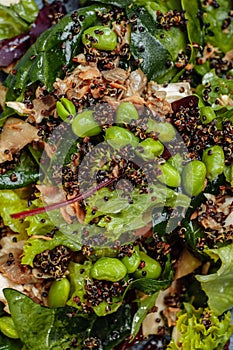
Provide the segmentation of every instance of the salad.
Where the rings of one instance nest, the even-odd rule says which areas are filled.
[[[2,80],[0,87],[1,122],[0,145],[0,220],[1,224],[0,279],[0,348],[8,350],[92,349],[99,350],[154,349],[211,350],[230,349],[230,340],[233,330],[231,311],[233,304],[233,76],[233,9],[231,0],[180,1],[112,0],[81,1],[45,2],[38,8],[36,2],[21,0],[9,6],[0,5],[0,61]]]

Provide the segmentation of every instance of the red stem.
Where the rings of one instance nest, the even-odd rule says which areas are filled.
[[[108,180],[107,180],[99,184],[95,187],[88,190],[82,194],[80,194],[73,198],[68,200],[66,200],[56,203],[42,207],[24,211],[12,214],[10,216],[14,219],[21,219],[30,216],[43,213],[47,211],[58,209],[65,206],[69,205],[75,202],[78,202],[89,197],[96,192],[105,187],[106,187],[112,183],[115,179],[113,178]]]

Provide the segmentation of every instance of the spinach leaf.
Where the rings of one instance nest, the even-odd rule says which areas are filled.
[[[6,336],[2,334],[0,334],[0,350],[21,350],[23,346],[22,342],[20,340],[16,339],[11,339]]]
[[[162,43],[154,36],[155,25],[154,18],[144,9],[146,8],[142,8],[137,18],[137,28],[131,32],[131,39],[130,46],[133,57],[141,61],[140,67],[147,76],[149,80],[154,80],[160,82],[159,78],[164,76],[167,72],[168,68],[168,64],[172,59],[171,55]],[[135,6],[127,9],[127,14],[130,19],[135,13],[136,8]],[[142,33],[139,28],[145,28]]]
[[[187,26],[187,31],[190,43],[193,44],[193,43],[197,43],[202,46],[203,39],[202,32],[200,24],[200,20],[198,18],[198,12],[199,10],[197,1],[193,2],[191,2],[188,0],[183,0],[181,1],[183,9],[185,12],[185,17],[186,17],[188,21]]]
[[[148,312],[155,304],[155,302],[158,296],[159,292],[157,292],[153,294],[144,299],[140,300],[138,309],[136,313],[134,315],[132,323],[131,334],[134,338],[138,333],[140,329],[141,325]]]
[[[127,304],[123,304],[115,313],[104,317],[97,318],[92,328],[91,332],[91,336],[97,337],[102,340],[104,350],[111,350],[126,338],[130,334],[132,318],[131,313],[131,307]]]
[[[9,305],[10,311],[21,340],[27,349],[40,350],[60,350],[73,349],[78,347],[79,349],[85,338],[90,337],[97,337],[101,342],[104,350],[110,350],[124,340],[130,334],[131,324],[131,309],[129,305],[124,303],[115,314],[104,317],[96,317],[92,315],[91,321],[85,316],[78,313],[77,310],[71,307],[65,307],[50,309],[35,303],[29,298],[23,294],[13,289],[4,289],[4,293]],[[18,349],[18,347],[3,347],[4,350]],[[1,345],[1,336],[0,338],[0,347]]]
[[[233,24],[231,19],[229,25],[225,30],[223,27],[224,21],[229,18],[229,14],[232,9],[232,0],[218,0],[218,7],[210,6],[202,6],[204,26],[207,28],[205,35],[205,42],[211,44],[215,47],[218,47],[221,51],[225,53],[231,50],[233,46]]]
[[[93,5],[79,10],[79,16],[84,16],[85,20],[81,22],[76,20],[71,14],[65,16],[55,25],[43,33],[27,52],[15,67],[16,75],[9,75],[6,80],[6,84],[9,88],[8,96],[12,96],[12,90],[18,95],[25,90],[27,86],[32,84],[38,81],[44,84],[48,90],[51,90],[56,77],[62,77],[64,74],[64,70],[72,67],[72,58],[80,52],[80,44],[82,33],[85,29],[97,23],[97,14],[99,11],[104,13],[108,7],[105,7]]]
[[[172,280],[157,280],[149,278],[141,278],[139,279],[134,281],[129,285],[129,289],[133,288],[141,291],[146,294],[151,294],[160,291],[161,289],[165,289],[170,285]]]
[[[12,170],[8,170],[5,174],[1,174],[0,177],[0,189],[14,189],[24,187],[31,184],[36,182],[39,178],[39,172],[38,167],[28,152],[24,151],[23,151],[20,157],[20,161],[18,165]]]
[[[124,8],[130,5],[131,3],[132,5],[132,1],[130,0],[95,0],[94,2],[98,2],[99,4],[99,2],[103,4],[111,5],[119,7]],[[90,2],[89,0],[88,4]],[[90,1],[92,2],[94,1]]]
[[[4,289],[4,293],[9,305],[10,311],[14,321],[15,326],[17,330],[21,340],[25,344],[26,349],[41,350],[41,349],[46,350],[64,350],[68,348],[72,349],[77,347],[72,345],[73,341],[78,338],[79,342],[85,335],[87,329],[90,325],[90,321],[85,317],[76,313],[76,311],[72,308],[67,307],[54,309],[47,308],[35,303],[25,295],[13,289]]]

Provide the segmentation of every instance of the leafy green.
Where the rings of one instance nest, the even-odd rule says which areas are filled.
[[[181,0],[182,7],[185,12],[185,19],[186,17],[188,21],[187,24],[187,31],[190,43],[192,44],[197,43],[201,45],[202,45],[203,40],[201,27],[200,26],[200,22],[198,18],[198,12],[199,10],[197,1],[193,2],[191,2],[188,0]]]
[[[67,303],[67,305],[77,308],[82,309],[80,304],[80,308],[75,301],[74,298],[77,297],[79,298],[80,302],[85,302],[84,293],[85,295],[85,286],[86,282],[90,279],[90,270],[93,264],[89,261],[85,261],[84,264],[74,263],[75,262],[70,262],[69,267],[69,278],[71,286],[71,296]]]
[[[232,187],[233,185],[233,166],[232,164],[228,166],[225,166],[224,172],[225,178],[226,176],[226,181],[230,183]]]
[[[131,320],[131,307],[127,304],[122,305],[114,315],[109,315],[105,317],[96,317],[91,314],[91,321],[88,317],[78,313],[77,310],[71,307],[63,307],[50,309],[35,303],[29,298],[23,294],[13,289],[4,289],[4,293],[9,305],[10,311],[14,321],[15,326],[23,343],[28,350],[54,350],[79,349],[83,349],[82,344],[85,344],[85,339],[89,337],[95,337],[100,340],[100,348],[106,350],[110,350],[124,340],[130,334]],[[3,347],[4,350],[18,350],[18,347]],[[10,343],[7,338],[6,344]]]
[[[35,238],[30,238],[25,242],[24,249],[24,254],[22,258],[22,264],[24,264],[29,265],[33,267],[33,263],[34,257],[38,254],[42,253],[45,250],[51,250],[55,248],[56,246],[63,245],[73,250],[73,251],[78,250],[80,250],[81,246],[76,240],[74,236],[68,235],[66,235],[58,231],[59,232],[56,232],[52,239],[46,240],[47,239]]]
[[[211,311],[213,310],[207,308],[205,309],[199,308],[197,311],[190,303],[184,303],[184,309],[178,313],[178,319],[176,325],[179,336],[178,335],[178,339],[179,347],[173,339],[169,344],[167,349],[174,350],[180,349],[180,345],[184,349],[207,350],[218,350],[223,348],[229,339],[233,331],[233,325],[230,325],[231,321],[231,312],[226,313],[223,317],[219,318]]]
[[[170,285],[172,280],[157,280],[149,278],[141,278],[131,282],[128,289],[134,289],[139,290],[146,294],[152,294],[161,290],[161,289],[165,289]]]
[[[72,346],[72,342],[77,336],[79,341],[84,337],[86,330],[90,325],[90,321],[81,315],[77,314],[73,308],[64,308],[50,309],[37,304],[24,294],[12,289],[4,289],[4,293],[7,300],[14,323],[21,340],[25,345],[26,349],[41,350],[41,349],[46,350],[64,350],[68,348],[72,349],[77,347]]]
[[[130,48],[134,58],[142,60],[141,67],[143,71],[147,76],[149,80],[159,81],[158,78],[166,74],[168,67],[166,63],[172,59],[170,54],[163,44],[154,36],[154,28],[153,24],[154,20],[152,16],[146,11],[142,7],[142,10],[138,16],[137,21],[138,27],[142,26],[144,29],[143,33],[138,29],[131,32]],[[135,11],[135,7],[131,7],[128,11],[128,17],[131,17]]]
[[[229,13],[232,9],[232,4],[231,0],[218,0],[218,9],[213,6],[203,6],[202,9],[204,11],[203,16],[204,26],[207,25],[205,36],[205,42],[213,45],[214,47],[218,47],[221,51],[225,53],[231,50],[233,46],[233,25],[232,20],[226,30],[223,30],[222,27],[224,21],[229,15]]]
[[[214,69],[212,69],[207,73],[203,76],[202,83],[202,85],[199,85],[196,90],[196,93],[203,97],[206,84],[210,84],[211,88],[211,90],[209,94],[208,103],[213,107],[218,110],[219,109],[219,105],[215,103],[217,98],[218,99],[220,95],[226,95],[230,97],[232,100],[233,96],[233,82],[232,80],[228,80],[217,76]]]
[[[18,192],[11,190],[0,190],[0,216],[1,216],[3,220],[5,225],[10,227],[11,230],[18,233],[24,234],[26,233],[27,223],[21,221],[16,219],[12,219],[10,215],[11,214],[15,212],[22,211],[26,209],[28,204],[27,200],[21,199],[21,198]]]
[[[132,323],[131,334],[133,338],[138,334],[142,322],[146,316],[148,312],[155,304],[155,302],[158,296],[159,292],[157,292],[139,301],[138,308],[138,309],[134,315]]]
[[[219,259],[221,260],[221,266],[216,273],[205,275],[197,275],[196,278],[201,284],[202,289],[204,290],[208,297],[208,304],[210,308],[216,315],[220,315],[224,312],[232,307],[233,303],[233,296],[232,292],[233,288],[233,280],[232,276],[233,272],[233,243],[226,246],[216,249],[209,249],[205,251],[210,257],[216,261]]]
[[[36,17],[38,12],[38,8],[34,0],[21,0],[19,3],[8,6],[10,7],[0,4],[0,40],[13,37],[18,35],[28,30],[30,24],[34,21]]]
[[[115,347],[121,342],[126,339],[126,338],[130,333],[132,319],[131,312],[131,307],[127,304],[123,304],[114,314],[108,315],[105,317],[101,317],[97,318],[92,328],[91,333],[92,336],[100,338],[102,342],[104,350],[111,350]]]
[[[36,1],[32,0],[20,0],[19,2],[11,5],[11,7],[15,12],[18,15],[24,20],[28,23],[33,23],[38,13],[38,7]]]
[[[104,13],[106,10],[106,5],[105,7],[93,5],[84,9],[79,9],[79,16],[85,15],[85,19],[83,22],[79,22],[80,28],[77,25],[72,19],[71,13],[65,16],[55,25],[40,35],[37,41],[30,48],[27,52],[17,64],[15,68],[17,72],[16,75],[9,75],[6,80],[6,84],[10,89],[7,96],[9,97],[16,92],[18,95],[25,90],[27,86],[39,81],[45,85],[50,91],[54,82],[57,77],[62,77],[64,73],[63,67],[71,68],[72,62],[72,58],[80,52],[81,48],[81,40],[82,32],[89,27],[97,23],[97,14],[99,11]],[[75,26],[77,27],[76,34],[73,33]],[[36,57],[32,61],[31,57]]]
[[[88,223],[93,219],[100,216],[100,220],[97,225],[104,228],[109,232],[112,232],[115,236],[127,231],[133,230],[145,226],[151,219],[152,212],[155,207],[160,208],[167,205],[174,207],[187,207],[190,202],[190,198],[184,195],[178,193],[160,184],[158,184],[149,186],[147,194],[140,194],[140,190],[135,188],[130,195],[133,204],[129,204],[122,196],[121,191],[115,191],[111,192],[105,188],[102,189],[86,200],[86,206],[87,212],[85,222]],[[107,202],[103,199],[106,197],[110,198]],[[97,208],[98,210],[93,213],[93,208]],[[106,219],[106,215],[110,220]]]
[[[12,219],[11,214],[28,210],[28,200],[24,199],[24,195],[28,196],[28,192],[24,193],[21,189],[17,190],[5,190],[0,190],[0,214],[3,219],[5,225],[10,227],[12,231],[19,233],[23,235],[27,234],[28,235],[47,234],[55,227],[54,223],[49,219],[47,214],[45,213],[35,215],[26,217],[23,221],[18,219]],[[34,208],[38,206],[43,206],[43,203],[39,200],[35,200],[31,208]]]
[[[11,339],[6,336],[2,334],[0,334],[0,350],[22,350],[22,347],[23,345],[21,341],[17,339]]]
[[[36,182],[39,178],[39,172],[38,168],[33,159],[28,152],[24,151],[21,155],[20,157],[20,161],[13,170],[8,170],[5,174],[1,174],[0,177],[0,189],[13,189],[17,188],[24,187],[31,184]],[[12,182],[11,178],[12,174],[17,177]]]

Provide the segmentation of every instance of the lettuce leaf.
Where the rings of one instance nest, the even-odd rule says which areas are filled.
[[[216,8],[213,6],[202,6],[202,10],[204,11],[203,15],[204,25],[208,23],[208,27],[205,34],[205,42],[207,42],[218,48],[225,53],[231,50],[233,46],[233,25],[232,20],[226,30],[223,30],[222,27],[224,21],[229,15],[229,13],[232,9],[232,4],[231,0],[218,0],[217,2],[219,6]]]
[[[190,198],[183,194],[177,192],[163,185],[158,184],[152,185],[148,188],[148,193],[144,194],[140,194],[140,190],[135,188],[130,195],[132,202],[130,205],[119,190],[110,192],[107,188],[102,189],[86,200],[86,209],[87,211],[85,221],[87,225],[90,221],[99,216],[100,220],[97,225],[104,228],[109,232],[112,232],[116,239],[122,233],[144,227],[151,219],[154,208],[163,208],[164,206],[179,207],[187,208],[190,203]],[[108,196],[108,201],[103,200]],[[93,212],[93,208],[99,208]]]
[[[176,326],[179,334],[178,345],[173,339],[169,344],[167,349],[174,350],[180,349],[180,345],[184,349],[207,350],[221,350],[225,345],[229,339],[233,331],[233,325],[231,325],[231,313],[229,312],[225,314],[222,318],[218,318],[209,308],[204,309],[200,308],[197,311],[190,303],[184,303],[184,309],[178,313],[178,318]]]
[[[232,307],[233,303],[233,247],[233,243],[224,247],[217,249],[209,249],[204,251],[213,259],[216,260],[220,259],[222,264],[216,273],[211,274],[207,275],[197,275],[196,278],[201,284],[202,289],[204,290],[208,297],[208,305],[213,311],[216,315],[220,315],[224,312]]]
[[[0,216],[2,217],[4,224],[10,228],[13,232],[19,233],[25,235],[26,233],[26,227],[27,229],[28,225],[26,222],[14,219],[12,219],[10,215],[16,212],[23,211],[28,208],[27,207],[27,201],[23,199],[20,198],[19,192],[11,190],[1,190],[0,193]]]
[[[38,12],[38,8],[34,0],[22,0],[18,3],[10,6],[11,7],[5,6],[0,4],[0,40],[13,37],[18,35],[28,30],[30,25],[34,21],[36,17]]]
[[[24,247],[24,254],[22,258],[21,263],[24,264],[29,265],[33,267],[33,262],[34,258],[36,255],[41,253],[46,250],[51,250],[60,245],[63,245],[70,249],[74,251],[80,250],[81,249],[81,245],[73,238],[69,235],[66,235],[58,231],[51,240],[46,240],[38,238],[30,238],[25,242]]]

